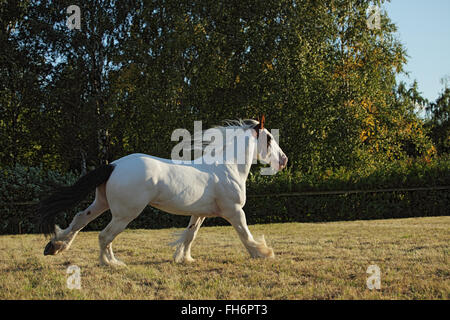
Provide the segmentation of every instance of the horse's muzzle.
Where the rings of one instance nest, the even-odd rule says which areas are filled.
[[[280,170],[284,169],[287,165],[288,159],[286,155],[282,155],[279,161],[279,164]]]

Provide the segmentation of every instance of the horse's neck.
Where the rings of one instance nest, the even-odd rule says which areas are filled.
[[[223,170],[224,167],[239,184],[244,186],[252,165],[257,139],[253,136],[244,130],[241,131],[240,135],[232,135],[230,138],[223,127],[221,135],[227,139],[222,145],[214,147],[209,151],[203,154],[201,163],[210,163],[211,159],[210,156],[213,149],[216,158],[223,161],[221,165],[216,167],[219,170]],[[244,137],[244,144],[241,144]],[[230,155],[226,153],[230,151]],[[208,161],[204,160],[208,157]],[[202,152],[205,152],[204,148]]]
[[[242,183],[244,186],[250,171],[253,160],[254,152],[254,142],[251,138],[245,146],[245,163],[239,163],[238,155],[234,154],[232,161],[228,161],[225,165],[231,172],[235,172],[238,176],[241,183]],[[226,155],[224,150],[224,152],[224,158]]]

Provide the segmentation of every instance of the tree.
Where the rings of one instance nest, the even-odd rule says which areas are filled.
[[[134,1],[108,1],[98,0],[85,3],[81,6],[81,30],[71,30],[65,25],[68,17],[67,8],[73,3],[69,1],[22,1],[23,10],[20,19],[17,19],[17,34],[12,37],[16,41],[13,47],[22,52],[30,52],[25,60],[27,63],[50,66],[52,67],[38,71],[43,81],[35,86],[35,89],[44,93],[45,99],[41,102],[42,108],[34,106],[39,112],[34,121],[42,120],[47,128],[38,127],[36,131],[41,139],[40,145],[54,144],[54,148],[48,153],[60,155],[60,161],[67,163],[68,168],[85,169],[85,164],[94,165],[111,160],[113,156],[109,151],[110,139],[108,131],[113,113],[108,104],[110,89],[109,72],[119,66],[113,63],[118,50],[116,45],[124,35],[129,24],[129,9]],[[28,93],[23,96],[34,97],[33,93]]]
[[[2,37],[16,55],[22,54],[22,67],[13,73],[6,73],[14,64],[8,60],[2,68],[2,78],[13,77],[12,81],[4,81],[1,94],[5,151],[2,155],[2,164],[8,164],[6,153],[16,154],[16,162],[43,163],[63,169],[82,170],[133,152],[142,152],[168,158],[174,144],[169,138],[175,128],[192,128],[194,120],[203,120],[204,128],[232,118],[254,118],[265,112],[269,127],[280,129],[281,145],[291,159],[290,165],[301,171],[322,170],[342,167],[355,168],[379,161],[387,161],[432,153],[431,142],[423,127],[423,122],[413,111],[420,95],[415,88],[410,90],[396,82],[396,75],[401,72],[406,61],[406,50],[395,38],[396,27],[385,13],[380,14],[382,28],[367,28],[368,8],[373,3],[380,5],[382,1],[323,0],[298,2],[285,0],[251,1],[166,0],[144,1],[91,1],[81,6],[81,30],[69,30],[66,25],[68,1],[30,1],[20,1],[20,15],[14,15],[10,9],[2,11],[3,29],[7,30],[10,21],[16,21],[17,32]],[[26,72],[29,80],[23,81],[24,70],[32,70]]]
[[[435,102],[429,104],[427,111],[430,116],[427,126],[430,130],[430,135],[436,147],[438,154],[448,154],[450,151],[450,124],[449,120],[450,110],[450,88],[446,86],[444,90],[436,100]]]
[[[45,94],[40,89],[45,85],[46,81],[44,74],[50,69],[42,56],[43,46],[38,43],[30,44],[27,40],[28,33],[21,29],[22,22],[26,19],[26,13],[29,7],[28,1],[17,2],[13,1],[2,1],[0,8],[0,137],[0,163],[5,165],[30,164],[40,160],[42,146],[38,141],[39,123],[36,121],[43,103]]]

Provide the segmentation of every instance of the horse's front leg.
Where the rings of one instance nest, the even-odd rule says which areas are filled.
[[[247,225],[245,214],[242,208],[236,208],[231,210],[226,210],[223,212],[223,216],[226,220],[230,222],[237,232],[242,242],[248,251],[252,258],[273,258],[274,254],[273,249],[267,246],[263,235],[260,240],[255,240],[252,235]]]
[[[201,217],[191,216],[191,218],[188,226],[183,232],[178,240],[171,244],[177,246],[176,253],[175,251],[174,258],[175,262],[179,263],[184,262],[192,262],[195,260],[191,256],[191,246],[197,234],[199,229],[205,218],[206,217]]]

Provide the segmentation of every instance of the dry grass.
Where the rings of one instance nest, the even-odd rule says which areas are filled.
[[[41,235],[0,236],[0,299],[449,299],[450,287],[450,276],[448,259],[450,217],[326,223],[293,223],[249,226],[255,236],[265,234],[268,243],[277,252],[274,260],[253,260],[249,258],[232,227],[212,227],[202,228],[192,250],[196,263],[185,265],[175,264],[172,260],[173,249],[168,246],[175,229],[155,230],[127,230],[118,237],[114,243],[115,255],[129,266],[125,268],[115,269],[99,266],[97,232],[80,233],[70,250],[58,256],[43,256],[42,252],[47,240]],[[381,289],[372,291],[366,288],[367,267],[375,263],[381,270]],[[70,264],[81,267],[81,290],[70,290],[66,288],[67,268]]]

